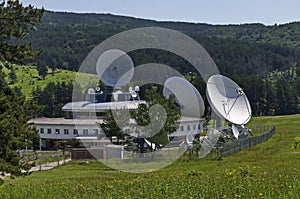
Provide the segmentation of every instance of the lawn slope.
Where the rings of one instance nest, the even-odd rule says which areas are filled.
[[[93,162],[88,165],[79,165],[78,162],[72,162],[49,171],[37,172],[25,178],[7,179],[4,184],[0,187],[0,198],[300,198],[300,149],[294,149],[291,147],[295,137],[300,136],[300,115],[292,115],[290,116],[264,117],[252,119],[251,124],[276,125],[276,132],[270,140],[261,144],[220,160],[200,159],[202,160],[189,160],[186,156],[181,158],[168,167],[158,171],[141,174],[131,174],[113,170],[97,162]]]
[[[22,93],[26,96],[27,99],[32,97],[32,90],[38,87],[45,88],[46,86],[49,82],[53,82],[55,83],[64,81],[67,82],[74,82],[78,74],[78,72],[71,71],[67,70],[58,69],[54,72],[50,69],[48,70],[48,74],[44,79],[39,76],[37,70],[35,66],[26,66],[14,65],[12,66],[15,72],[17,79],[16,77],[16,82],[12,83],[10,83],[10,87],[12,88],[16,87],[21,88]],[[9,76],[10,70],[4,67],[4,71],[7,75],[7,81],[10,82]],[[96,75],[88,74],[82,74],[80,75],[85,75],[90,77],[94,77]],[[90,83],[88,82],[80,84],[84,86]],[[90,78],[85,78],[88,79]]]

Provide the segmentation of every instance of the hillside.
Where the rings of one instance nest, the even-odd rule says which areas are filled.
[[[44,89],[47,85],[47,84],[51,82],[56,83],[60,83],[64,81],[67,83],[72,82],[72,84],[75,80],[78,73],[76,72],[60,69],[61,70],[56,69],[54,73],[51,69],[49,69],[48,74],[45,79],[42,79],[38,74],[38,72],[35,66],[29,66],[13,65],[13,69],[16,76],[15,82],[14,82],[9,78],[9,74],[11,70],[9,70],[6,68],[3,69],[4,71],[7,75],[7,79],[9,83],[11,88],[20,88],[23,95],[28,99],[32,97],[32,91],[38,87],[42,89]],[[84,82],[86,83],[82,83],[82,85],[86,85],[91,84],[88,82]],[[94,75],[86,74],[88,76],[92,76]]]
[[[52,68],[59,68],[71,70],[77,70],[83,60],[92,49],[98,44],[109,37],[123,31],[138,27],[146,27],[151,26],[168,28],[180,31],[189,35],[201,44],[210,54],[223,74],[230,75],[259,74],[263,76],[277,69],[281,71],[293,67],[300,62],[299,48],[300,38],[300,27],[299,23],[294,23],[276,26],[266,26],[258,24],[230,25],[226,26],[177,22],[161,22],[130,17],[125,17],[108,14],[81,14],[57,12],[45,12],[43,19],[43,23],[39,25],[37,30],[31,33],[29,39],[32,43],[34,49],[39,50],[43,49],[43,52],[36,60],[38,68],[46,65]],[[183,73],[190,72],[192,67],[183,61],[178,61],[178,58],[168,54],[155,51],[148,51],[146,52],[131,52],[136,65],[143,64],[145,60],[157,62],[157,56],[161,57],[160,62],[171,66]]]
[[[60,110],[62,102],[58,96],[56,100],[49,101],[50,97],[43,97],[41,90],[51,82],[48,89],[56,93],[65,85],[59,85],[55,88],[52,82],[73,81],[81,63],[90,51],[98,44],[110,36],[129,29],[133,27],[156,26],[172,28],[184,32],[200,43],[211,55],[222,74],[228,76],[238,83],[248,95],[254,116],[289,114],[300,113],[299,99],[300,93],[300,52],[294,45],[281,45],[281,41],[289,43],[292,35],[285,37],[277,37],[279,33],[283,33],[289,28],[294,33],[296,39],[299,32],[297,28],[298,23],[294,23],[276,26],[265,26],[261,24],[254,24],[219,26],[204,24],[196,24],[177,22],[160,22],[129,17],[116,16],[108,14],[80,14],[56,12],[45,12],[42,23],[37,26],[37,31],[31,32],[28,39],[35,50],[42,50],[41,55],[37,56],[32,65],[36,65],[39,72],[47,66],[50,72],[44,80],[38,78],[36,69],[31,67],[19,69],[14,69],[14,74],[8,71],[10,86],[14,88],[20,88],[27,98],[31,98],[32,89],[40,88],[40,99],[35,98],[37,103],[51,108],[50,103],[53,110]],[[205,84],[194,70],[190,63],[175,54],[156,49],[145,49],[133,51],[128,53],[132,58],[136,66],[148,63],[158,63],[170,66],[185,75],[191,75],[191,81],[205,99]],[[264,30],[263,38],[272,37],[276,42],[271,39],[267,42],[258,40],[251,40],[254,34],[259,35]],[[238,38],[237,35],[245,35],[249,39]],[[44,94],[48,96],[52,93],[45,90]],[[83,92],[88,88],[82,86]],[[299,41],[294,38],[295,43]],[[51,71],[56,71],[54,75]],[[18,93],[20,89],[15,89]]]
[[[168,28],[189,33],[200,33],[207,36],[215,36],[223,38],[230,38],[240,40],[244,40],[253,43],[268,43],[280,46],[295,48],[300,49],[300,22],[293,22],[286,24],[268,26],[258,23],[234,25],[213,25],[202,23],[170,22],[172,21],[159,21],[151,20],[107,14],[81,14],[57,12],[46,12],[43,18],[43,22],[48,24],[65,25],[78,25],[82,24],[95,26],[101,24],[111,24],[116,26],[123,26],[123,28],[131,28],[146,27],[150,26]]]

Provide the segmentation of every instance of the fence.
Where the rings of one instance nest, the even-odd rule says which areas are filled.
[[[244,149],[252,147],[265,141],[269,139],[275,132],[275,127],[273,126],[266,126],[256,125],[258,126],[254,126],[248,127],[254,132],[266,132],[259,136],[249,137],[244,139],[238,140],[232,140],[228,143],[222,144],[217,144],[206,157],[210,159],[215,159],[215,158],[219,159],[219,158],[231,155],[240,151]],[[185,153],[185,156],[190,159],[196,159],[200,158],[199,153],[200,155],[199,149],[201,148],[197,147],[193,147]]]
[[[237,140],[233,142],[222,145],[219,150],[221,150],[221,157],[223,157],[231,155],[240,151],[244,149],[252,147],[265,141],[269,139],[275,132],[275,128],[274,125],[270,131],[259,136],[251,137],[241,140]]]

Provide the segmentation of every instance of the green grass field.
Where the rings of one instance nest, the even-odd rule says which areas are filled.
[[[30,98],[32,95],[32,90],[38,86],[42,88],[42,89],[46,87],[46,85],[50,82],[55,82],[53,83],[65,81],[66,82],[74,82],[78,74],[79,73],[71,71],[65,70],[56,70],[55,73],[52,73],[52,70],[49,69],[48,74],[45,79],[39,79],[38,71],[37,70],[35,66],[27,66],[13,65],[16,74],[17,80],[14,84],[10,84],[11,88],[15,87],[19,87],[26,98]],[[92,79],[96,76],[95,75],[87,74],[79,74],[81,75],[81,79],[86,80]],[[88,81],[84,81],[86,82],[79,82],[83,87],[84,88],[86,87],[85,86],[90,84],[93,85],[93,83]],[[8,75],[10,71],[6,68],[4,68],[4,72]],[[7,77],[7,81],[10,82],[9,77]],[[77,82],[79,81],[78,79]]]
[[[7,178],[2,186],[0,186],[0,198],[116,198],[284,198],[291,199],[300,198],[300,149],[292,149],[293,140],[300,135],[300,115],[293,115],[291,116],[263,117],[252,119],[251,125],[260,124],[276,126],[276,132],[270,140],[261,144],[220,160],[200,159],[202,160],[189,160],[186,156],[181,158],[166,168],[154,172],[138,174],[125,173],[111,169],[97,162],[92,162],[88,165],[79,165],[78,162],[72,162],[49,171],[37,172],[33,173],[29,176],[22,178],[11,179]]]

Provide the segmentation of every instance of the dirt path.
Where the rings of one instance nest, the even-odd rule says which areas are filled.
[[[38,165],[36,166],[31,168],[29,171],[30,172],[36,171],[47,170],[53,169],[54,167],[58,166],[58,162],[56,161],[57,162],[52,162],[44,164],[40,165],[42,166]],[[72,159],[65,159],[67,160],[63,160],[59,161],[59,165],[63,165],[63,164],[68,162]]]
[[[58,162],[56,161],[57,162],[52,162],[40,165],[38,165],[34,167],[33,167],[28,171],[31,172],[40,171],[49,170],[54,168],[58,166]],[[59,161],[59,165],[63,165],[63,164],[68,162],[72,160],[70,159],[65,159],[67,160],[63,160]],[[0,178],[3,179],[10,176],[10,173],[5,173],[5,175],[0,175]],[[22,172],[26,172],[24,169]]]

